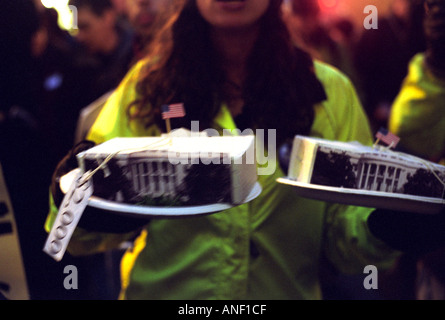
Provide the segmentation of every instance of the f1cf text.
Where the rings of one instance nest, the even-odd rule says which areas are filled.
[[[205,307],[193,306],[186,304],[185,306],[179,307],[178,314],[181,315],[204,315],[208,317],[213,313],[224,315],[261,315],[265,313],[266,309],[266,305],[248,305],[244,304],[234,305],[225,305],[221,308]]]

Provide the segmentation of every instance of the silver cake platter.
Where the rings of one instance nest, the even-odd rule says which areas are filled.
[[[302,197],[329,202],[351,205],[367,207],[428,214],[436,214],[445,208],[445,199],[426,197],[395,193],[373,191],[345,188],[332,187],[305,183],[290,179],[286,177],[277,178],[277,182],[294,187],[296,194]]]
[[[121,203],[100,198],[93,195],[89,199],[88,206],[116,213],[117,214],[129,215],[141,218],[180,218],[191,217],[215,213],[232,208],[239,205],[224,203],[217,203],[204,205],[190,206],[147,206]],[[75,169],[60,179],[61,190],[65,192],[71,183],[75,174],[80,169]],[[250,202],[259,196],[262,191],[261,185],[257,182],[246,199],[240,205]]]
[[[140,217],[155,218],[182,218],[210,214],[226,210],[238,205],[223,203],[217,203],[205,205],[165,207],[161,206],[147,206],[127,204],[106,200],[93,196],[91,196],[89,200],[89,206],[104,210],[115,212],[115,213],[131,215]],[[250,202],[260,195],[262,189],[259,183],[257,182],[249,195],[242,204]]]

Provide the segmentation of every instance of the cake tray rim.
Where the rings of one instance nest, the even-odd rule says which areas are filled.
[[[343,188],[312,184],[298,181],[287,177],[282,177],[275,180],[281,184],[294,187],[298,196],[324,201],[359,206],[395,210],[399,211],[414,212],[426,214],[437,214],[445,208],[445,199],[434,198],[403,194],[364,190],[347,188]]]
[[[239,204],[219,203],[191,206],[177,206],[173,207],[159,206],[147,206],[132,204],[126,204],[104,199],[96,196],[91,196],[88,202],[88,206],[113,212],[117,214],[135,216],[141,218],[145,217],[150,218],[173,218],[177,217],[179,218],[210,214],[222,211],[250,202],[259,196],[262,192],[262,188],[259,182],[257,181],[249,194],[243,202]],[[76,172],[81,170],[77,168],[67,173],[59,182],[63,194],[68,190],[61,185],[71,183],[74,178]]]
[[[113,212],[120,215],[127,215],[142,218],[181,218],[192,217],[220,212],[249,202],[258,197],[262,193],[262,188],[258,181],[256,182],[247,198],[240,204],[219,203],[191,206],[177,206],[173,207],[163,206],[147,206],[121,203],[100,198],[96,196],[91,196],[88,205],[99,209]]]

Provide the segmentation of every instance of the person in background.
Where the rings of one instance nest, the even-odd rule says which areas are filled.
[[[445,96],[445,88],[444,84],[445,74],[445,5],[443,1],[426,1],[426,6],[428,10],[425,22],[425,33],[427,41],[427,50],[414,56],[409,65],[408,73],[398,94],[392,106],[389,125],[390,130],[401,137],[400,146],[407,152],[431,161],[444,163],[445,155],[445,133],[443,129],[445,124],[445,111],[442,107],[442,103]]]
[[[444,106],[445,96],[445,0],[425,0],[426,14],[424,26],[427,47],[425,51],[414,56],[410,61],[408,73],[398,94],[392,106],[389,121],[389,129],[401,138],[400,143],[401,150],[422,158],[445,165],[445,110]],[[443,300],[445,296],[445,248],[426,255],[410,257],[414,268],[418,267],[412,279],[413,294],[419,299],[434,299]],[[413,279],[417,276],[417,280]]]
[[[137,61],[146,54],[147,46],[153,38],[154,32],[155,21],[162,7],[168,4],[169,0],[125,0],[125,15],[135,32],[135,38],[133,47],[134,53],[134,61]]]
[[[324,24],[322,23],[320,15],[320,8],[317,1],[307,0],[291,0],[286,5],[285,18],[294,43],[308,52],[315,58],[331,64],[332,56],[337,54],[334,41],[329,37],[329,32]]]
[[[423,5],[421,0],[394,0],[391,4],[391,10],[388,16],[379,17],[377,29],[364,30],[361,35],[356,47],[353,59],[355,68],[360,81],[357,85],[361,94],[361,98],[370,121],[374,134],[380,127],[387,128],[390,108],[399,90],[406,73],[407,66],[413,55],[424,50],[425,46],[422,28]]]
[[[63,274],[63,266],[56,263],[42,252],[46,234],[43,228],[34,228],[45,221],[48,209],[47,192],[54,166],[51,159],[54,146],[46,138],[41,120],[41,101],[36,92],[41,74],[40,67],[36,59],[46,50],[45,40],[44,24],[33,0],[15,0],[13,1],[0,1],[0,38],[2,42],[0,53],[0,161],[12,207],[7,209],[12,211],[17,224],[16,232],[19,238],[30,298],[35,300],[46,299],[81,298],[80,292],[67,292],[58,276]],[[68,264],[75,263],[67,256],[64,262]],[[1,217],[4,213],[5,203],[1,203]],[[14,261],[8,261],[10,268],[15,268]],[[8,247],[0,249],[8,251]],[[7,281],[12,279],[1,279]]]
[[[90,103],[116,87],[130,68],[133,57],[133,52],[132,47],[134,34],[132,30],[119,22],[118,14],[110,0],[71,0],[69,3],[77,8],[78,16],[78,31],[76,35],[76,40],[87,50],[84,54],[85,64],[90,64],[93,71],[93,78],[90,82],[91,92],[85,93],[89,97]],[[84,80],[88,81],[87,76]]]
[[[52,8],[46,8],[41,5],[39,12],[40,27],[33,40],[33,59],[36,72],[33,82],[33,90],[34,102],[37,107],[37,115],[41,130],[45,140],[50,147],[50,151],[47,155],[47,161],[54,166],[71,147],[74,139],[75,121],[81,108],[91,101],[88,95],[91,86],[89,80],[92,75],[92,69],[81,61],[81,49],[69,32],[60,28],[58,24],[58,12]],[[48,180],[52,179],[50,174]]]
[[[326,21],[322,19],[318,2],[310,0],[289,0],[286,4],[284,10],[285,13],[284,18],[288,26],[294,42],[296,45],[310,53],[313,58],[320,60],[337,68],[347,75],[356,87],[357,81],[357,77],[355,67],[352,62],[356,41],[356,32],[354,24],[348,18],[342,17],[334,17]]]
[[[111,0],[113,6],[118,14],[118,15],[123,16],[125,16],[126,12],[126,1],[128,0]]]
[[[369,263],[382,270],[391,266],[401,251],[428,250],[445,241],[443,232],[436,232],[431,226],[445,226],[444,214],[434,216],[433,221],[414,214],[316,201],[297,196],[291,187],[277,183],[276,179],[285,175],[285,162],[271,174],[258,176],[263,192],[251,202],[216,214],[193,218],[140,220],[87,208],[70,243],[69,249],[72,254],[89,254],[118,245],[123,241],[133,240],[133,246],[128,249],[122,260],[122,298],[135,299],[322,299],[319,275],[321,259],[326,259],[338,273],[361,273]],[[182,101],[186,110],[185,117],[172,119],[171,128],[191,128],[191,121],[199,121],[200,129],[213,128],[221,133],[225,129],[253,129],[276,130],[276,149],[289,144],[296,134],[315,136],[331,140],[358,141],[369,146],[373,142],[368,122],[357,95],[349,79],[335,68],[312,59],[309,54],[294,46],[286,25],[282,19],[281,0],[255,0],[233,1],[207,0],[175,0],[164,27],[153,42],[152,51],[131,70],[107,102],[87,136],[89,142],[78,146],[64,159],[56,170],[51,194],[52,204],[46,225],[47,232],[51,229],[63,196],[56,179],[71,169],[69,163],[77,152],[116,137],[159,136],[167,130],[161,114],[162,105]],[[420,228],[433,238],[423,239],[421,234],[411,232]],[[269,159],[277,164],[279,159]]]

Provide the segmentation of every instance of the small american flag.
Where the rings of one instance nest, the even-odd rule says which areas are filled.
[[[381,127],[377,133],[376,134],[376,139],[377,137],[378,141],[381,141],[390,146],[393,148],[395,148],[398,143],[399,143],[400,139],[399,137],[393,134],[386,129],[382,128]]]
[[[161,111],[162,109],[162,117],[164,120],[166,119],[184,117],[185,115],[184,103],[178,103],[177,104],[163,105]]]

